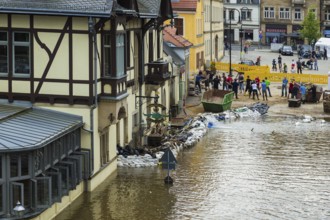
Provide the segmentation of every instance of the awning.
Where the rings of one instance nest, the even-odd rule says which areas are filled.
[[[300,34],[296,32],[291,33],[285,34],[286,33],[283,34],[282,32],[281,36],[295,38],[299,38],[300,36]]]
[[[83,126],[82,117],[65,113],[33,107],[25,107],[7,104],[0,104],[0,152],[9,152],[26,151],[41,148],[59,138]]]

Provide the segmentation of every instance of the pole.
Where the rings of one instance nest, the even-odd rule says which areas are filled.
[[[229,10],[229,73],[230,77],[232,74],[231,67],[232,67],[231,64],[231,48],[232,50],[231,45],[231,38],[232,40],[231,33],[231,14],[232,10]]]
[[[240,58],[242,61],[242,50],[243,52],[242,48],[243,50],[242,46],[243,47],[242,43],[243,35],[242,25],[241,24],[240,35],[240,43],[241,43],[240,47],[241,45],[240,50]]]

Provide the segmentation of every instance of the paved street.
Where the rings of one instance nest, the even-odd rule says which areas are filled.
[[[247,59],[252,60],[255,62],[258,56],[261,56],[261,65],[268,65],[271,69],[272,65],[272,60],[275,59],[277,64],[277,59],[280,53],[276,52],[271,52],[269,47],[264,47],[258,50],[256,46],[252,46],[248,52],[248,53],[244,55],[246,60]],[[318,60],[319,71],[313,70],[303,70],[303,73],[316,74],[327,74],[330,70],[330,59],[328,60]],[[232,63],[239,63],[240,59],[240,45],[232,45]],[[296,62],[298,58],[297,51],[294,51],[294,55],[292,56],[287,56],[281,55],[282,57],[282,64],[286,63],[288,66],[288,70],[290,70],[290,66],[293,60]],[[225,50],[225,56],[222,60],[222,62],[228,62],[229,64],[229,50]],[[308,60],[306,59],[301,59],[306,62]]]

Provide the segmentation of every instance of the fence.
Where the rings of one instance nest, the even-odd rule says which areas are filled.
[[[251,79],[255,79],[257,76],[261,79],[264,79],[266,76],[270,81],[275,82],[281,82],[284,77],[285,77],[289,80],[293,79],[298,82],[308,83],[323,84],[328,84],[328,74],[310,74],[306,73],[302,74],[292,73],[272,73],[270,72],[270,68],[267,66],[250,66],[243,64],[232,64],[232,70],[238,72],[243,72],[245,76],[245,78],[249,75]],[[222,71],[229,72],[229,64],[227,63],[223,63],[217,62],[216,65],[216,69]]]

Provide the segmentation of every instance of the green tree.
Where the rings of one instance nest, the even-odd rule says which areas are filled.
[[[318,19],[316,19],[316,17],[315,13],[312,9],[311,7],[310,9],[309,7],[307,17],[306,15],[302,24],[302,28],[299,32],[302,39],[307,39],[309,45],[310,44],[313,42],[315,42],[321,37],[320,28],[320,23]]]

